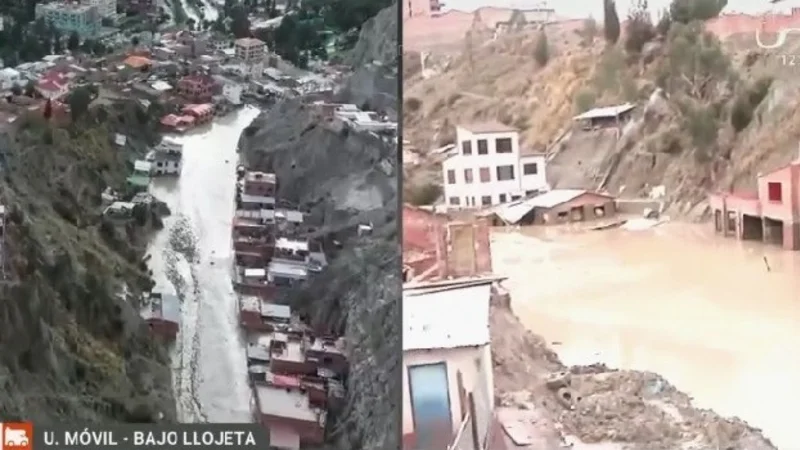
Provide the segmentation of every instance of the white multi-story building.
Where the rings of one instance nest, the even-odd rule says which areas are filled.
[[[235,41],[234,44],[235,57],[247,63],[259,62],[263,60],[267,53],[267,48],[264,42],[255,38],[240,38]]]
[[[148,153],[146,159],[151,165],[151,173],[156,176],[169,175],[179,175],[182,167],[182,158],[183,146],[181,143],[169,138],[164,138],[159,144],[155,146],[153,150]]]
[[[469,208],[495,205],[531,196],[548,189],[546,178],[546,159],[544,154],[520,150],[518,129],[494,122],[467,126],[456,126],[456,145],[442,165],[443,169],[444,191],[446,204],[451,208]]]

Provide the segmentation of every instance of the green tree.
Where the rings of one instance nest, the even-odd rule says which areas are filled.
[[[673,0],[669,10],[671,19],[676,22],[687,24],[695,20],[704,21],[718,16],[721,11],[727,4],[727,0]]]
[[[616,8],[615,0],[604,0],[604,33],[607,42],[612,45],[616,44],[620,36],[620,23]]]
[[[134,47],[136,47],[140,44],[140,40],[138,36],[133,36],[131,39],[131,45]]]
[[[23,94],[23,92],[22,88],[18,85],[14,85],[11,90],[12,94],[16,96],[19,96]]]
[[[230,25],[231,31],[236,38],[250,37],[251,33],[250,28],[251,25],[248,16],[247,10],[242,5],[238,5],[233,7],[229,16],[231,20]]]
[[[80,43],[80,37],[77,32],[74,31],[69,34],[67,42],[67,49],[72,52],[74,52],[79,49]]]
[[[550,50],[547,36],[543,29],[541,30],[537,39],[536,46],[534,52],[534,56],[536,60],[540,67],[544,67],[549,60],[550,56]]]
[[[655,29],[652,23],[650,12],[649,12],[647,0],[637,0],[632,6],[629,11],[624,44],[627,51],[632,54],[637,54],[641,52],[644,45],[655,37]]]
[[[79,87],[72,91],[68,98],[68,102],[73,121],[77,120],[87,112],[91,99],[91,92],[85,87]]]

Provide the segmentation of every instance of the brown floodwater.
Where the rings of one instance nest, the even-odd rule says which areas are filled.
[[[761,429],[780,449],[800,449],[796,409],[800,397],[800,253],[756,243],[738,241],[715,236],[710,225],[668,223],[647,230],[633,231],[618,229],[572,233],[547,228],[497,229],[491,240],[495,272],[510,278],[504,283],[511,293],[514,310],[526,326],[552,343],[566,365],[601,362],[614,367],[658,372],[681,390],[694,397],[696,406],[713,409],[724,416],[736,416]]]

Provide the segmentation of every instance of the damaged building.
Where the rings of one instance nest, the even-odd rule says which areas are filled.
[[[556,189],[529,199],[514,202],[493,208],[482,215],[491,217],[495,225],[544,225],[572,223],[607,218],[616,214],[616,205],[614,197],[608,194],[579,189]]]
[[[800,217],[800,166],[800,158],[784,166],[767,173],[757,175],[757,192],[744,192],[716,193],[709,195],[709,202],[712,212],[715,231],[724,236],[732,236],[742,240],[753,240],[780,246],[788,250],[800,250],[800,222],[795,218]]]

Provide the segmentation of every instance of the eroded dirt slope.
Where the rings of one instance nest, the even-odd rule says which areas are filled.
[[[665,185],[668,203],[678,212],[704,212],[706,192],[717,189],[753,189],[755,174],[786,164],[796,156],[800,131],[797,118],[798,75],[774,56],[754,50],[752,43],[737,36],[720,44],[713,36],[703,33],[702,24],[674,27],[670,33],[647,42],[640,56],[632,57],[620,43],[609,48],[596,31],[594,40],[584,23],[574,21],[546,27],[551,57],[543,68],[533,58],[540,32],[530,29],[502,35],[493,40],[479,29],[468,35],[460,52],[428,55],[423,69],[416,54],[403,55],[411,64],[404,83],[404,137],[421,149],[431,149],[453,141],[455,124],[497,119],[520,129],[523,146],[556,153],[550,162],[551,182],[558,187],[601,188],[631,196],[647,194],[653,186]],[[633,121],[621,138],[609,141],[588,133],[563,134],[571,125],[571,117],[590,107],[619,104],[628,101],[639,104]],[[754,98],[749,123],[736,132],[731,121],[737,99]],[[420,183],[439,176],[431,162],[424,162],[406,175],[411,183]],[[690,65],[688,55],[710,56],[707,66]]]

